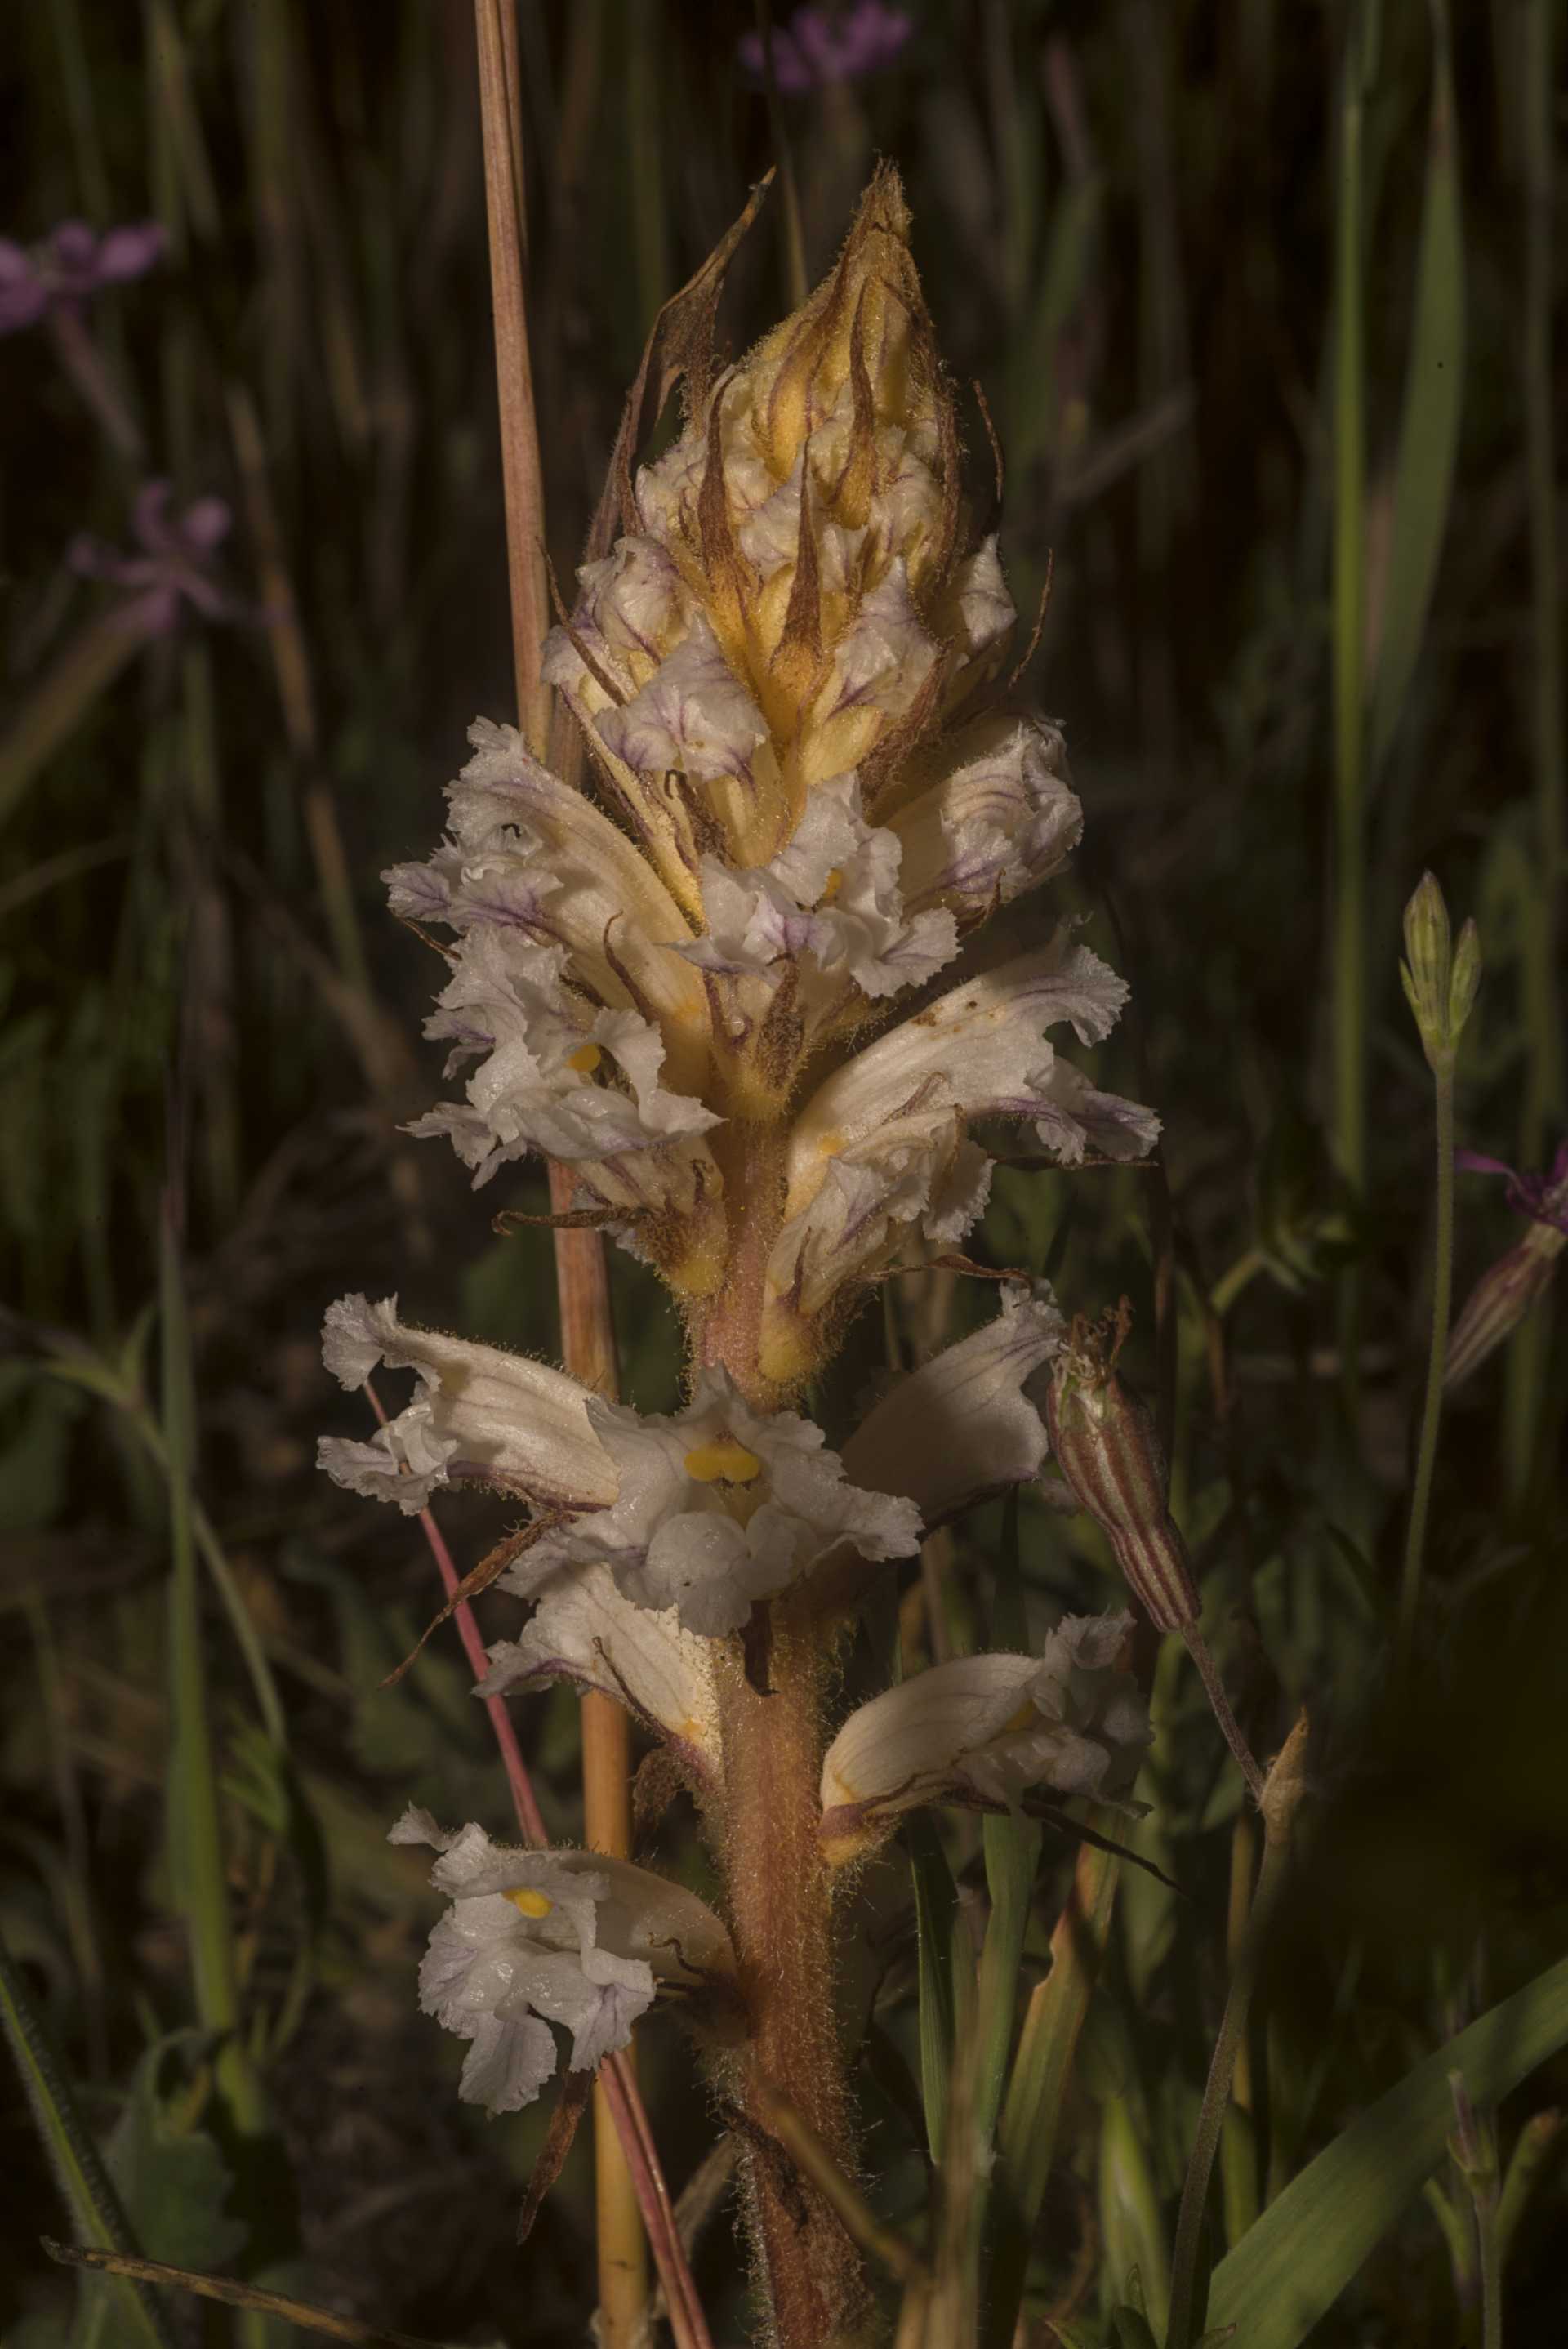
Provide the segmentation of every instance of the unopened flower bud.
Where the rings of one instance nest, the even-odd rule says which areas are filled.
[[[1479,936],[1472,920],[1465,923],[1457,951],[1453,948],[1449,920],[1442,892],[1433,874],[1426,872],[1407,906],[1404,918],[1405,961],[1401,964],[1401,978],[1429,1065],[1437,1071],[1451,1070],[1462,1030],[1475,999],[1481,968]]]
[[[1202,1609],[1183,1537],[1168,1511],[1166,1468],[1150,1413],[1118,1379],[1115,1364],[1131,1319],[1125,1299],[1117,1315],[1098,1326],[1076,1318],[1067,1348],[1057,1358],[1047,1402],[1052,1448],[1062,1474],[1081,1506],[1103,1530],[1126,1580],[1156,1627],[1166,1632],[1196,1624]]]
[[[1449,1392],[1469,1378],[1515,1331],[1551,1281],[1568,1237],[1553,1226],[1537,1222],[1523,1237],[1482,1273],[1452,1326],[1447,1350],[1443,1384]]]
[[[1449,1030],[1456,1046],[1478,996],[1482,963],[1479,931],[1473,919],[1466,918],[1455,950],[1449,992]]]

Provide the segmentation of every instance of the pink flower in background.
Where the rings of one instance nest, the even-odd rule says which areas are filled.
[[[243,617],[242,606],[213,578],[212,556],[231,528],[232,517],[228,505],[215,495],[199,499],[176,516],[171,511],[171,483],[158,479],[139,490],[132,510],[131,529],[141,551],[127,554],[86,533],[74,540],[67,556],[72,567],[84,576],[104,580],[129,591],[122,616],[127,626],[148,636],[170,633],[177,624],[182,600],[210,621]]]
[[[162,256],[166,237],[156,222],[128,224],[108,230],[100,236],[85,222],[68,220],[30,250],[9,239],[0,239],[0,335],[21,330],[62,306],[76,309],[108,286],[134,280],[147,273]]]
[[[1523,1175],[1501,1161],[1465,1148],[1455,1153],[1455,1164],[1460,1170],[1500,1174],[1506,1178],[1506,1195],[1509,1205],[1527,1217],[1568,1235],[1568,1138],[1559,1146],[1549,1172]]]
[[[885,5],[885,0],[859,0],[835,14],[821,6],[803,5],[795,10],[787,26],[771,32],[773,74],[779,92],[801,95],[827,84],[855,79],[883,68],[893,61],[913,36],[913,19],[905,10]],[[761,36],[749,32],[738,42],[738,57],[747,74],[759,84],[767,78]]]

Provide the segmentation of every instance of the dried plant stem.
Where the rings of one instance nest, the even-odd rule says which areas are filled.
[[[552,698],[539,674],[549,609],[542,523],[544,507],[526,314],[520,97],[511,0],[474,0],[478,52],[514,658],[521,725],[536,755],[543,756],[548,741]]]
[[[537,756],[548,753],[552,698],[541,676],[541,653],[548,613],[542,481],[527,325],[521,86],[514,9],[510,0],[475,0],[517,700],[522,731]],[[650,2191],[669,2204],[651,2137],[636,2148],[627,2136],[641,2110],[629,2056],[618,2060],[614,2085],[601,2076],[594,2092],[597,2253],[602,2336],[607,2349],[630,2349],[642,2332],[647,2298],[646,2249],[642,2222]],[[564,1367],[596,1392],[613,1398],[616,1392],[614,1340],[603,1241],[595,1232],[556,1231],[555,1250]],[[630,1855],[629,1746],[625,1717],[609,1699],[590,1694],[581,1710],[586,1837],[592,1846],[621,1857]],[[670,2215],[660,2264],[673,2309],[696,2301]],[[570,1172],[552,1164],[552,1206],[570,1205]]]
[[[1435,1071],[1437,1154],[1437,1212],[1430,1339],[1427,1386],[1402,1571],[1397,1643],[1397,1677],[1402,1682],[1409,1668],[1421,1583],[1427,1526],[1442,1402],[1446,1350],[1450,1313],[1454,1208],[1454,1123],[1452,1069]]]

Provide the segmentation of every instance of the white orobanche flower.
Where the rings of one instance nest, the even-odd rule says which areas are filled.
[[[861,595],[851,622],[834,647],[824,683],[813,699],[798,750],[796,772],[809,789],[860,765],[892,724],[910,712],[939,656],[939,647],[921,621],[914,605],[905,554],[894,554],[880,582]]]
[[[546,1509],[599,1508],[615,1498],[616,1471],[590,1425],[587,1391],[564,1372],[517,1354],[405,1325],[397,1319],[396,1297],[374,1304],[354,1293],[330,1306],[324,1323],[323,1357],[326,1367],[346,1391],[362,1385],[380,1362],[419,1373],[416,1399],[366,1442],[325,1436],[318,1445],[318,1464],[340,1486],[396,1504],[407,1515],[424,1507],[434,1489],[457,1477],[500,1487]]]
[[[927,1532],[985,1497],[1037,1476],[1048,1449],[1047,1424],[1030,1392],[1030,1381],[1063,1344],[1067,1326],[1048,1284],[1009,1281],[1002,1285],[1001,1309],[988,1323],[892,1384],[843,1447],[844,1473],[862,1487],[902,1494],[916,1503]]]
[[[467,1083],[465,1102],[440,1104],[406,1129],[418,1137],[446,1133],[480,1186],[504,1164],[533,1150],[564,1160],[596,1160],[694,1140],[720,1120],[690,1094],[668,1091],[658,1081],[665,1050],[661,1031],[634,1011],[591,1009],[565,985],[570,957],[562,947],[520,947],[512,937],[489,925],[469,931],[453,956],[452,974],[424,1031],[429,1037],[453,1040],[445,1073],[477,1057],[480,1064]]]
[[[826,1449],[821,1430],[793,1413],[758,1413],[748,1405],[725,1371],[711,1368],[698,1373],[691,1404],[676,1416],[647,1415],[593,1398],[587,1405],[593,1428],[620,1480],[614,1506],[545,1537],[501,1578],[502,1586],[530,1597],[561,1567],[604,1564],[624,1597],[651,1610],[674,1610],[684,1629],[713,1639],[743,1628],[756,1601],[769,1598],[841,1545],[874,1560],[911,1555],[920,1544],[920,1513],[908,1499],[861,1491],[846,1481],[839,1456]]]
[[[699,611],[693,614],[686,635],[625,706],[603,710],[597,720],[597,733],[607,750],[628,769],[645,774],[677,771],[695,782],[712,782],[734,777],[754,783],[753,756],[769,738],[763,714],[730,667],[707,618]]]
[[[958,1801],[992,1808],[1016,1808],[1028,1789],[1042,1786],[1059,1795],[1113,1800],[1130,1790],[1150,1736],[1146,1705],[1137,1684],[1119,1662],[1134,1619],[1124,1610],[1097,1617],[1067,1617],[1047,1636],[1042,1658],[995,1653],[961,1658],[914,1675],[852,1713],[828,1750],[821,1775],[822,1840],[830,1863],[841,1865],[883,1838],[903,1811],[931,1802]]]
[[[788,1148],[785,1217],[766,1277],[765,1368],[782,1378],[799,1374],[791,1317],[817,1313],[843,1282],[875,1268],[917,1221],[928,1237],[949,1242],[961,1237],[984,1207],[989,1179],[983,1154],[962,1138],[965,1121],[986,1116],[1031,1121],[1042,1143],[1066,1164],[1078,1164],[1091,1146],[1116,1159],[1138,1158],[1153,1145],[1160,1122],[1148,1109],[1097,1089],[1045,1040],[1047,1028],[1066,1020],[1085,1044],[1101,1040],[1113,1027],[1129,990],[1099,957],[1058,936],[1051,947],[970,980],[869,1045],[827,1080],[797,1119]]]
[[[541,1584],[531,1572],[527,1578],[538,1604],[518,1640],[498,1643],[488,1651],[489,1671],[474,1693],[486,1698],[531,1690],[557,1678],[599,1691],[630,1708],[664,1737],[693,1777],[704,1782],[717,1778],[720,1761],[719,1723],[713,1643],[683,1628],[674,1609],[655,1611],[623,1596],[609,1565],[563,1563]]]
[[[993,669],[1016,620],[1016,610],[1006,582],[996,533],[993,533],[956,568],[939,615],[940,633],[957,638],[965,658],[948,698],[961,699]]]
[[[664,1987],[689,1991],[730,1981],[734,1958],[724,1926],[696,1895],[630,1863],[570,1849],[532,1850],[497,1845],[476,1825],[443,1831],[428,1812],[411,1805],[388,1835],[394,1845],[428,1845],[438,1853],[430,1879],[453,1903],[433,1930],[419,1974],[420,2008],[470,2044],[461,2075],[459,2095],[498,2115],[532,2103],[556,2067],[552,2023],[572,2033],[571,2068],[586,2071],[628,2043],[634,2023]]]
[[[1068,781],[1065,745],[1059,730],[1047,723],[995,715],[977,721],[946,749],[946,771],[885,821],[903,847],[903,877],[907,902],[915,906],[946,905],[967,928],[1062,869],[1082,833],[1082,809]]]
[[[956,921],[944,906],[906,916],[899,882],[902,845],[892,831],[868,826],[861,817],[858,780],[852,773],[837,777],[812,791],[795,833],[766,867],[738,872],[711,855],[702,859],[701,887],[708,934],[677,949],[686,959],[719,980],[733,1017],[750,1028],[761,1021],[777,988],[791,971],[808,1048],[817,1031],[848,1002],[850,987],[874,999],[924,982],[958,950]]]
[[[665,1078],[682,1092],[700,1092],[707,1073],[708,1012],[704,988],[677,949],[690,941],[690,926],[675,899],[627,835],[580,792],[570,788],[530,754],[516,729],[479,719],[469,730],[474,753],[449,791],[449,838],[426,864],[402,864],[385,873],[393,912],[412,920],[442,923],[463,934],[487,925],[524,952],[531,946],[562,946],[571,953],[571,975],[607,1009],[634,1010],[656,1023],[665,1042]]]

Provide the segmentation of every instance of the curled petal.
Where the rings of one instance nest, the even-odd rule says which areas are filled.
[[[1085,1137],[1068,1131],[1068,1112],[1051,1081],[1057,1058],[1043,1031],[1066,1020],[1085,1044],[1103,1040],[1114,1025],[1128,993],[1125,984],[1087,948],[1068,947],[1060,936],[1051,947],[1018,958],[950,992],[923,1012],[879,1039],[830,1078],[805,1107],[791,1138],[789,1161],[789,1203],[793,1208],[820,1183],[828,1159],[895,1116],[912,1114],[924,1087],[932,1121],[956,1109],[967,1117],[992,1115],[1046,1121],[1042,1139],[1065,1158],[1081,1157]],[[1147,1112],[1138,1111],[1127,1123],[1127,1133],[1158,1131]]]
[[[807,780],[813,783],[858,765],[893,720],[906,714],[918,698],[939,650],[920,619],[912,596],[906,558],[895,555],[882,579],[862,598],[858,612],[834,648],[824,684],[815,702],[800,760]]]
[[[564,1373],[521,1356],[405,1325],[397,1319],[395,1297],[373,1305],[362,1295],[350,1295],[328,1308],[324,1332],[324,1361],[346,1389],[361,1385],[379,1362],[418,1371],[417,1399],[367,1444],[323,1438],[319,1464],[339,1483],[416,1512],[455,1470],[523,1493],[543,1507],[600,1507],[615,1497],[615,1475],[587,1419],[587,1392]]]
[[[699,1090],[707,1071],[707,1004],[701,983],[675,950],[691,936],[680,907],[634,843],[581,792],[571,789],[530,755],[516,729],[480,719],[469,729],[474,753],[450,791],[449,838],[428,864],[397,865],[385,874],[394,912],[419,920],[442,922],[462,934],[486,925],[500,934],[495,952],[504,959],[509,938],[526,964],[531,947],[559,945],[570,950],[572,972],[608,1008],[634,1009],[657,1020],[682,1088]]]
[[[1066,1326],[1047,1283],[1033,1293],[1019,1281],[1003,1287],[1001,1309],[993,1320],[893,1385],[844,1447],[845,1472],[860,1485],[906,1495],[917,1504],[928,1530],[985,1495],[1036,1477],[1049,1448],[1046,1425],[1029,1392],[1029,1381],[1061,1346]]]
[[[821,1776],[822,1836],[830,1861],[848,1860],[885,1835],[902,1811],[944,1798],[1012,1808],[1030,1787],[1044,1785],[1060,1795],[1110,1799],[1130,1789],[1150,1737],[1146,1705],[1130,1674],[1119,1666],[1132,1617],[1123,1612],[1098,1617],[1068,1617],[1048,1635],[1042,1658],[993,1653],[960,1659],[913,1676],[853,1713],[828,1750]]]
[[[562,1159],[599,1159],[698,1135],[719,1120],[691,1095],[668,1091],[657,1082],[666,1048],[658,1030],[634,1012],[604,1010],[594,1015],[565,988],[566,950],[553,947],[524,948],[489,925],[465,936],[426,1033],[454,1041],[447,1071],[475,1056],[481,1063],[468,1083],[466,1104],[442,1106],[409,1126],[418,1136],[446,1133],[480,1185],[504,1164],[533,1149]],[[624,1087],[607,1081],[615,1070],[625,1081]]]
[[[949,905],[965,921],[978,921],[1062,868],[1081,835],[1083,811],[1067,779],[1065,746],[1060,732],[1045,723],[989,719],[968,730],[956,746],[956,762],[888,821],[903,847],[903,885],[912,905]]]
[[[562,1678],[626,1703],[672,1744],[688,1766],[706,1778],[717,1774],[719,1737],[713,1651],[707,1640],[682,1628],[675,1610],[655,1611],[624,1597],[607,1563],[562,1566],[541,1584],[536,1573],[526,1569],[518,1581],[539,1603],[519,1638],[489,1650],[490,1670],[475,1692],[489,1698]]]
[[[958,949],[955,922],[944,908],[906,916],[899,879],[901,843],[891,831],[869,827],[861,817],[858,780],[849,773],[815,789],[794,834],[766,867],[738,873],[713,857],[702,863],[702,889],[708,935],[680,949],[692,962],[719,977],[778,978],[784,967],[799,961],[799,989],[807,1015],[841,1001],[846,981],[873,1000],[929,978]]]
[[[611,752],[631,769],[645,773],[677,770],[696,781],[748,775],[753,754],[767,739],[768,729],[754,701],[732,671],[706,616],[698,612],[682,643],[624,709],[605,710],[597,720],[597,732]]]
[[[955,640],[967,662],[978,661],[1006,639],[1016,620],[1016,610],[1006,583],[995,534],[992,533],[957,569],[943,606],[944,634]]]

